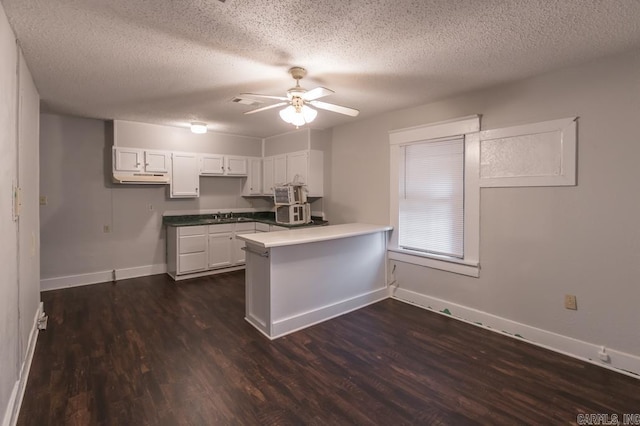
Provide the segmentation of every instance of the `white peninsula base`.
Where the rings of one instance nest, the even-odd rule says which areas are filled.
[[[387,233],[392,227],[356,223],[312,228],[298,229],[260,234],[241,235],[237,237],[246,241],[246,320],[269,338],[273,339],[354,310],[389,297],[389,292],[386,283],[386,263]]]

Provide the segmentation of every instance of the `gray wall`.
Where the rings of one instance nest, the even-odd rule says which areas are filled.
[[[16,417],[17,401],[26,382],[24,370],[28,355],[28,346],[40,300],[39,296],[38,197],[38,126],[39,98],[27,66],[17,48],[15,38],[2,7],[0,5],[0,242],[0,258],[3,267],[0,287],[0,423],[9,424]],[[22,207],[18,221],[14,221],[12,210],[14,185],[22,188],[21,197]]]
[[[258,138],[210,132],[203,134],[194,134],[187,128],[166,126],[144,123],[124,121],[115,121],[114,126],[114,145],[119,147],[151,149],[173,151],[181,151],[260,157],[262,156],[262,139]]]
[[[165,264],[165,234],[161,224],[164,211],[196,212],[202,210],[237,209],[247,208],[268,209],[270,204],[266,200],[240,197],[243,179],[228,177],[200,177],[201,195],[198,199],[168,199],[166,185],[117,185],[111,183],[111,123],[97,120],[51,114],[41,114],[41,194],[47,197],[49,203],[41,208],[41,277],[45,279]],[[202,152],[202,147],[185,143],[180,146],[182,151]],[[105,224],[111,228],[109,233],[103,232]],[[251,154],[260,155],[260,151],[252,148]],[[260,146],[260,140],[253,140],[254,144]],[[157,149],[169,148],[153,146]]]
[[[487,188],[481,190],[480,279],[399,263],[396,276],[401,288],[438,298],[542,329],[640,356],[640,288],[637,284],[640,273],[640,199],[638,195],[640,146],[637,129],[640,107],[640,52],[634,52],[576,67],[418,107],[386,114],[335,128],[333,132],[331,191],[324,207],[333,223],[360,222],[389,224],[389,160],[388,131],[473,114],[482,114],[482,130],[567,117],[578,116],[578,187]],[[579,311],[564,310],[562,298],[565,293],[577,295]]]

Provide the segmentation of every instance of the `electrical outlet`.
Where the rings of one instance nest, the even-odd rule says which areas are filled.
[[[106,233],[110,233],[110,226],[108,225],[104,225],[103,228],[103,232]]]
[[[564,304],[566,309],[575,310],[577,310],[577,299],[575,295],[572,295],[566,294],[564,300]]]

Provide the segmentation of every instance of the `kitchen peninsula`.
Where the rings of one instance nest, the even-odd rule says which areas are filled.
[[[273,339],[354,310],[388,297],[388,289],[386,285],[386,263],[387,233],[392,227],[357,223],[298,229],[258,234],[239,235],[238,238],[246,242],[246,320],[269,338]]]

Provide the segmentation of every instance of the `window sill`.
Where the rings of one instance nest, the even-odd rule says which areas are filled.
[[[480,267],[478,262],[470,262],[459,259],[451,258],[443,256],[432,255],[396,248],[389,248],[389,259],[446,271],[473,277],[479,277],[479,273]]]

